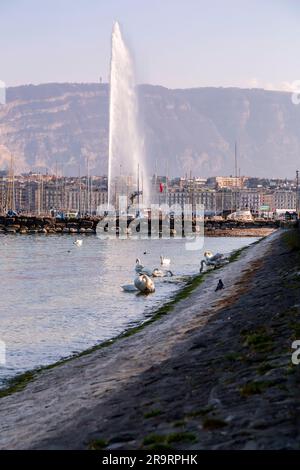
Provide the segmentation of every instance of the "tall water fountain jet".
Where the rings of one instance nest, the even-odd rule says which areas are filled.
[[[118,21],[114,25],[112,35],[112,47],[110,81],[110,103],[109,126],[109,156],[108,179],[108,205],[111,207],[116,205],[116,195],[127,195],[131,180],[133,186],[137,187],[137,181],[140,181],[140,191],[143,185],[144,201],[147,196],[147,174],[143,144],[143,137],[139,129],[138,106],[138,101],[136,91],[136,86],[133,62],[130,52],[124,41]]]

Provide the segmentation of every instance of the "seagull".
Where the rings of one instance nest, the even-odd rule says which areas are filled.
[[[218,290],[222,290],[224,289],[224,285],[221,279],[220,278],[217,286],[215,290],[215,292],[220,291]]]
[[[83,240],[77,239],[79,240],[76,240],[72,243],[78,247],[81,247],[83,243]]]

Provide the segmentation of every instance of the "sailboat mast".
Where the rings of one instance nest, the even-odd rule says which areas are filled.
[[[238,179],[237,167],[238,169],[237,156],[237,142],[235,142],[235,211],[237,211],[237,196],[238,182],[237,177]]]
[[[79,206],[78,204],[79,210],[79,217],[81,217],[81,168],[79,163]]]
[[[137,184],[138,200],[138,212],[139,214],[140,200],[140,167],[138,163],[137,172]]]

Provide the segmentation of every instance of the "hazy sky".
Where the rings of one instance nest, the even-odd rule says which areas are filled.
[[[288,89],[291,83],[300,79],[299,52],[300,0],[102,0],[0,0],[0,38],[1,42],[0,77],[9,86],[26,83],[61,82],[97,82],[101,76],[104,82],[108,80],[110,53],[110,36],[114,20],[119,20],[125,35],[135,56],[138,81],[172,87],[223,86],[260,87],[278,89]]]

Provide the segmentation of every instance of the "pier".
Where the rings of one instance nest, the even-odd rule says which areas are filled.
[[[5,234],[20,234],[24,235],[29,234],[95,234],[99,222],[103,218],[100,216],[89,216],[78,218],[68,218],[44,217],[29,215],[18,215],[12,217],[4,216],[0,216],[0,233]],[[294,223],[282,222],[270,220],[255,220],[250,222],[227,220],[204,220],[204,231],[206,236],[263,236],[275,230],[280,227],[292,224]],[[174,231],[174,219],[170,218],[169,222],[171,235],[176,235],[176,231]],[[149,216],[148,221],[148,232],[151,236],[151,219]],[[117,216],[116,221],[116,231],[118,235],[119,220]],[[162,230],[163,218],[160,216],[160,233]],[[128,217],[128,227],[134,218]],[[193,219],[193,228],[196,233],[196,223]]]
[[[30,234],[74,234],[78,233],[85,234],[96,234],[96,227],[99,221],[99,218],[88,217],[77,219],[60,219],[53,217],[22,216],[9,217],[4,216],[0,216],[0,233],[14,234],[18,233],[23,235]]]

